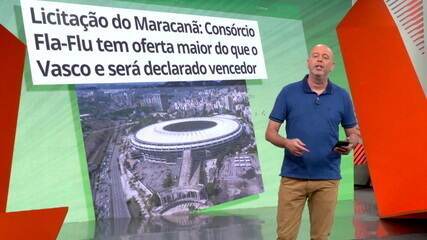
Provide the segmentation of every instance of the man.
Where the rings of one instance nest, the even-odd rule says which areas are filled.
[[[352,104],[348,92],[331,82],[328,77],[334,67],[333,52],[327,45],[319,44],[312,48],[307,63],[309,74],[302,80],[284,87],[278,96],[272,111],[266,132],[266,139],[273,144],[286,150],[281,171],[281,179],[278,199],[277,232],[279,240],[297,239],[302,212],[307,199],[310,217],[310,234],[312,240],[321,240],[328,239],[333,222],[337,199],[338,187],[340,177],[340,162],[341,154],[348,154],[359,139],[359,132],[356,127],[357,122],[355,118]],[[339,127],[340,123],[344,129],[350,145],[342,147],[334,147],[339,137]],[[280,127],[286,120],[286,138],[279,134]]]

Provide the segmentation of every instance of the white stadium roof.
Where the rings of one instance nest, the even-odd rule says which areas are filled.
[[[153,151],[179,151],[183,149],[195,149],[218,145],[227,142],[241,135],[242,128],[237,118],[230,115],[218,115],[213,117],[202,117],[179,119],[157,123],[145,127],[136,132],[132,140],[132,142],[136,147]]]

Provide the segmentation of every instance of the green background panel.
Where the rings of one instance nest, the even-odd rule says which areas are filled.
[[[210,0],[184,1],[165,0],[161,1],[61,1],[65,2],[148,10],[253,20],[258,21],[268,75],[268,80],[249,80],[247,84],[265,191],[264,193],[222,204],[205,210],[209,212],[220,210],[275,206],[279,180],[278,176],[281,164],[283,151],[264,141],[264,132],[268,121],[268,117],[277,94],[284,85],[301,79],[307,71],[306,66],[307,50],[317,43],[325,43],[331,46],[335,53],[336,67],[331,76],[333,81],[344,88],[348,88],[346,77],[335,31],[336,26],[351,6],[351,1],[335,0],[320,0],[316,1],[306,0],[273,1],[237,0]],[[9,194],[8,211],[45,208],[60,206],[70,206],[66,222],[86,221],[94,219],[94,214],[82,136],[75,93],[72,86],[33,86],[27,64],[22,92]],[[0,22],[23,41],[24,38],[19,1],[0,1]],[[342,159],[342,179],[339,200],[353,199],[353,171],[352,158],[347,156]]]

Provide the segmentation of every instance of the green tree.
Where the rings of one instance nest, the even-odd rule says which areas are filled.
[[[155,206],[153,207],[157,207],[160,206],[161,202],[159,196],[157,194],[153,194],[149,199],[150,205]]]
[[[213,183],[208,183],[206,186],[206,190],[208,197],[214,197],[218,195],[219,191],[218,187]]]
[[[162,185],[164,188],[168,188],[173,186],[174,184],[174,182],[171,174],[170,172],[168,173],[167,174],[164,180]]]

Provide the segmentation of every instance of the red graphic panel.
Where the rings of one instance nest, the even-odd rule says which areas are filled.
[[[427,157],[426,153],[427,141],[427,129],[425,125],[427,121],[427,102],[421,85],[396,25],[383,0],[359,0],[353,7],[337,28],[341,48],[353,98],[363,137],[365,150],[369,158],[369,167],[379,211],[380,217],[394,217],[427,212],[427,188],[425,184],[427,180]]]
[[[1,148],[0,155],[0,239],[56,239],[63,221],[67,212],[67,207],[60,208],[37,210],[18,212],[6,213],[7,200],[12,161],[13,156],[14,142],[17,120],[24,62],[25,58],[25,45],[15,37],[0,24],[0,77],[1,81],[0,86],[0,97],[1,95],[0,108],[1,113],[0,122],[1,127],[0,136],[0,144]]]

